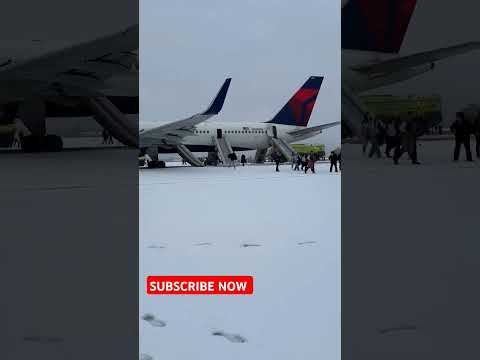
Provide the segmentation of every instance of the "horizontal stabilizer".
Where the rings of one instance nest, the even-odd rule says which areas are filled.
[[[307,128],[292,131],[288,132],[289,135],[294,136],[305,136],[310,134],[322,132],[323,130],[340,124],[339,120],[338,122],[334,122]]]
[[[368,75],[372,75],[384,73],[391,73],[414,67],[431,64],[437,61],[450,57],[459,55],[476,50],[480,50],[480,42],[470,42],[453,46],[434,50],[396,58],[369,65],[361,66],[351,68],[354,70]]]

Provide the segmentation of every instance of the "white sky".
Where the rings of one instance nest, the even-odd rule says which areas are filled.
[[[268,121],[286,102],[295,91],[312,75],[323,75],[325,78],[309,126],[340,120],[340,3],[329,0],[299,0],[292,6],[292,1],[232,1],[206,0],[201,2],[182,0],[168,3],[151,0],[143,0],[140,4],[140,85],[141,121],[171,122],[183,118],[206,108],[226,77],[232,77],[232,83],[222,112],[214,119],[221,121]],[[340,127],[334,127],[311,141],[326,144],[330,147],[337,145],[340,139]]]

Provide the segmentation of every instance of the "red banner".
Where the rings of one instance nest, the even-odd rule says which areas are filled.
[[[147,276],[147,294],[154,295],[242,295],[253,294],[253,276]]]

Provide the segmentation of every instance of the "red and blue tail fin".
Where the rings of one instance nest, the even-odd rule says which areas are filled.
[[[342,49],[358,50],[388,53],[398,53],[401,47],[412,15],[416,6],[417,0],[350,0],[342,7]]]
[[[316,99],[323,81],[323,77],[311,76],[305,83],[292,97],[277,114],[273,119],[267,122],[268,123],[288,125],[299,126],[307,126],[309,119],[314,107]]]

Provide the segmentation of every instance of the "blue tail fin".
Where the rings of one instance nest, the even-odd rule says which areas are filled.
[[[317,96],[324,78],[316,76],[311,76],[305,83],[292,97],[277,114],[273,119],[267,122],[268,123],[288,125],[299,126],[307,126],[309,119],[314,107]]]

